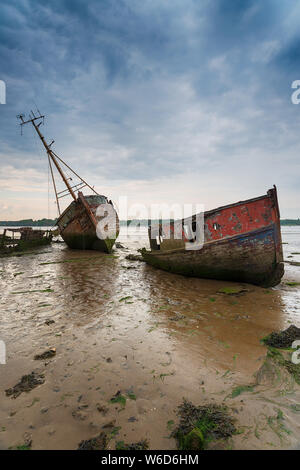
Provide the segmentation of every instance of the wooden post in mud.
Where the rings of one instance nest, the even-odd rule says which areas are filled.
[[[7,229],[4,229],[4,231],[2,237],[2,241],[1,246],[3,247],[5,242],[5,238]]]

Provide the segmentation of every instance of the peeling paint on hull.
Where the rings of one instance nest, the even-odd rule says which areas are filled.
[[[103,233],[106,238],[100,239],[97,234],[96,224],[102,220],[102,217],[97,216],[97,208],[103,204],[105,208],[106,204],[104,196],[100,196],[100,200],[98,196],[89,196],[84,198],[88,203],[89,213],[79,199],[72,202],[58,219],[57,224],[61,235],[66,244],[72,249],[89,250],[95,250],[110,253],[112,249],[119,232],[119,220],[115,209],[111,209],[112,212],[110,217],[115,219],[116,229],[116,233],[112,237],[111,232]]]
[[[271,227],[263,232],[252,233],[243,237],[237,236],[229,240],[225,240],[205,245],[200,251],[190,251],[184,250],[173,252],[147,252],[145,249],[142,253],[145,260],[153,266],[171,272],[188,276],[233,281],[250,283],[269,287],[279,283],[284,271],[283,263],[277,263],[274,251],[274,227]]]
[[[150,240],[152,251],[143,250],[142,254],[146,262],[160,269],[188,276],[250,283],[267,287],[274,286],[279,283],[284,272],[280,227],[280,219],[277,199],[276,188],[269,190],[267,196],[246,201],[205,213],[205,238],[203,248],[198,250],[187,250],[183,247],[186,240],[167,240],[162,242],[160,247],[155,246],[154,240]],[[222,230],[225,235],[221,236]]]

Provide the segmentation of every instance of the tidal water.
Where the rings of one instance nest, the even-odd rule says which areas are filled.
[[[122,230],[118,240],[123,246],[109,255],[96,252],[70,250],[63,244],[57,244],[20,256],[0,259],[0,339],[6,343],[6,364],[0,365],[0,448],[19,447],[30,437],[33,449],[76,449],[80,441],[93,437],[105,429],[111,429],[109,448],[113,450],[118,441],[129,443],[147,439],[151,449],[176,449],[176,441],[169,435],[178,421],[176,409],[184,397],[197,404],[214,402],[227,405],[234,416],[240,433],[234,436],[228,445],[234,449],[274,449],[296,447],[300,441],[300,387],[295,384],[257,385],[254,377],[264,361],[267,349],[259,340],[272,331],[285,329],[292,324],[300,327],[300,286],[286,284],[300,281],[300,227],[282,227],[286,272],[281,285],[268,289],[238,283],[244,289],[239,295],[227,295],[219,292],[221,288],[237,285],[229,282],[187,278],[157,270],[142,262],[126,260],[125,256],[148,244],[146,229]],[[5,390],[15,385],[22,376],[33,371],[44,373],[45,382],[28,393],[23,393],[15,399],[5,396]],[[56,355],[49,360],[35,361],[34,356],[52,347],[56,347]],[[237,386],[253,385],[252,389],[233,397],[232,392]],[[283,414],[283,428],[274,426],[279,409]],[[126,399],[125,404],[110,401],[117,393]],[[46,325],[47,319],[55,322]]]

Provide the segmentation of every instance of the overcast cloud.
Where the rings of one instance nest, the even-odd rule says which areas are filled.
[[[48,140],[55,139],[54,150],[99,191],[117,201],[119,196],[126,195],[131,203],[202,203],[206,209],[265,193],[275,183],[278,187],[282,217],[300,217],[300,119],[300,106],[291,103],[292,82],[300,78],[300,2],[292,0],[234,0],[85,0],[2,0],[0,8],[0,79],[5,81],[7,89],[6,104],[0,106],[0,219],[55,216],[52,191],[48,209],[48,180],[47,159],[37,138],[27,125],[22,138],[16,120],[16,114],[27,113],[36,106],[46,115],[45,127],[41,128]]]

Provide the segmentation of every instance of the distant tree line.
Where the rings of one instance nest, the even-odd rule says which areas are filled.
[[[37,220],[30,219],[26,219],[15,221],[0,221],[0,226],[7,226],[11,227],[16,226],[33,226],[33,227],[37,226],[41,227],[50,226],[56,226],[56,219],[48,219],[44,218]],[[134,219],[132,220],[121,220],[120,223],[121,226],[129,226],[129,225],[138,227],[141,226],[148,226],[148,219],[142,219],[138,220]],[[152,223],[159,223],[159,220],[151,220]],[[161,222],[165,223],[169,222],[169,220],[164,220]]]
[[[56,219],[48,219],[44,218],[37,220],[30,219],[26,219],[15,221],[0,221],[0,226],[11,226],[9,227],[18,226],[29,226],[36,227],[34,226],[43,227],[50,227],[56,225]],[[121,226],[130,226],[128,225],[135,226],[148,226],[148,220],[146,219],[137,220],[136,218],[132,220],[121,220],[120,223]],[[284,226],[287,225],[292,226],[296,226],[300,225],[300,218],[296,219],[281,219],[280,223]],[[152,223],[159,223],[159,220],[151,220]],[[169,220],[164,220],[161,222],[165,223],[169,222]]]
[[[0,221],[0,226],[11,226],[9,227],[16,226],[30,226],[34,227],[37,226],[41,227],[46,226],[54,226],[56,223],[56,219],[48,219],[44,218],[42,219],[37,220],[29,219],[25,219],[17,221]]]
[[[280,225],[287,225],[291,226],[296,225],[294,226],[299,225],[300,225],[300,220],[299,218],[297,219],[281,219],[280,223],[282,224]]]

